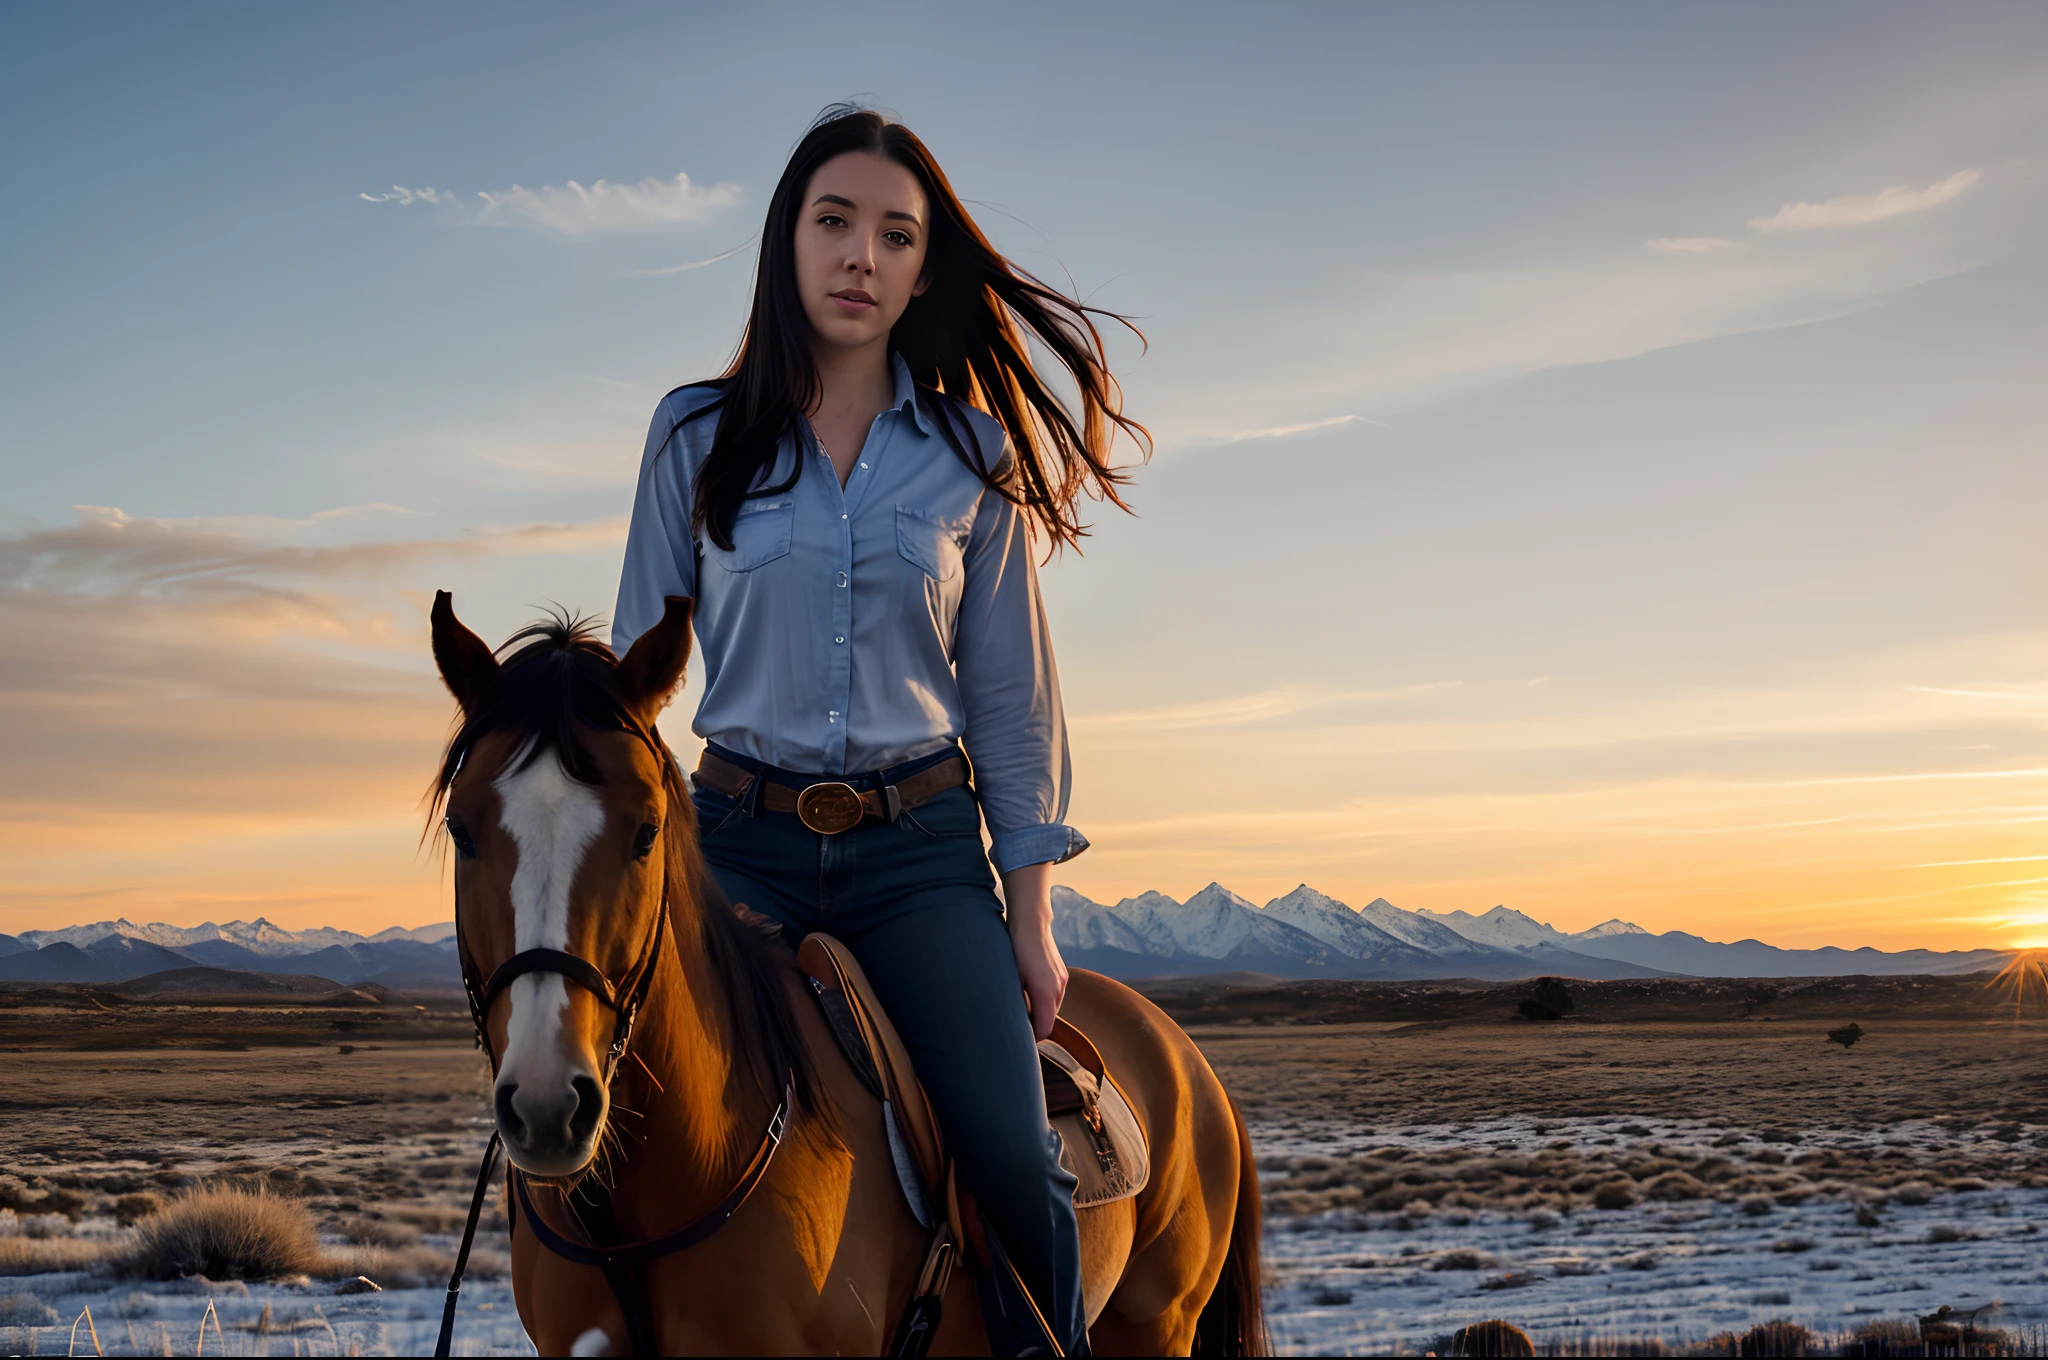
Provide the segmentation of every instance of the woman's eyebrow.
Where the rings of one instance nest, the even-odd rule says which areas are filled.
[[[853,201],[838,195],[828,193],[821,195],[813,201],[813,206],[824,204],[832,204],[852,209],[858,207]],[[896,219],[910,222],[915,225],[922,225],[921,219],[914,213],[893,210],[883,213],[884,219]]]

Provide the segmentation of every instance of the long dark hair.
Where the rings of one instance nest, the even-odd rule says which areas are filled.
[[[723,413],[694,489],[694,528],[727,551],[740,503],[751,495],[780,494],[794,485],[807,461],[799,456],[787,481],[767,487],[781,442],[820,395],[808,324],[796,281],[794,236],[805,190],[817,169],[838,155],[862,151],[892,160],[917,176],[930,205],[925,292],[911,301],[890,336],[956,455],[991,488],[1025,509],[1054,546],[1074,544],[1089,531],[1075,511],[1081,493],[1129,509],[1119,490],[1130,477],[1108,461],[1116,430],[1130,436],[1146,458],[1152,452],[1149,431],[1122,413],[1122,392],[1108,369],[1102,338],[1093,318],[1104,317],[1143,335],[1123,316],[1066,297],[999,255],[974,222],[931,153],[913,131],[875,111],[844,105],[826,109],[793,151],[768,205],[748,326],[725,373],[711,383],[721,394],[671,427],[719,411]],[[935,393],[971,404],[997,419],[1007,432],[1016,458],[998,466],[974,448]],[[1080,401],[1078,421],[1032,366],[1026,332],[1063,367]]]

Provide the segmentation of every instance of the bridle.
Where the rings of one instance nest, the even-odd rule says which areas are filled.
[[[726,1225],[764,1179],[783,1140],[794,1101],[794,1074],[786,1074],[781,1098],[750,1163],[720,1202],[693,1222],[656,1237],[635,1242],[579,1243],[549,1227],[532,1202],[525,1175],[512,1165],[506,1174],[517,1205],[543,1246],[565,1259],[602,1268],[625,1314],[636,1354],[652,1352],[652,1321],[645,1289],[645,1264],[704,1241]],[[609,1089],[625,1054],[668,934],[670,884],[665,875],[655,923],[626,983],[617,986],[593,963],[560,949],[534,948],[513,953],[483,981],[457,925],[456,945],[478,1047],[486,1053],[494,1076],[500,1063],[491,1043],[487,1020],[492,1003],[520,976],[553,973],[589,992],[614,1014],[613,1036],[606,1059],[603,1085]],[[474,1196],[446,1298],[435,1356],[449,1356],[458,1297],[480,1213],[501,1145],[501,1133],[494,1129],[479,1169]],[[623,728],[647,745],[663,768],[665,784],[676,767],[673,755],[654,731],[632,724]],[[468,755],[461,752],[447,782],[451,787]],[[605,1201],[604,1217],[610,1220],[609,1187],[597,1186]]]
[[[664,877],[661,899],[650,935],[629,975],[630,985],[618,988],[592,963],[566,951],[539,947],[516,952],[483,979],[462,935],[458,902],[457,950],[478,1047],[486,1053],[495,1075],[499,1061],[489,1039],[488,1017],[491,1006],[516,978],[535,973],[554,973],[583,988],[614,1014],[614,1031],[606,1060],[605,1083],[608,1087],[628,1046],[638,1011],[645,1000],[667,931],[669,885]],[[623,728],[645,744],[665,771],[673,768],[674,757],[656,733],[635,725]],[[447,782],[450,788],[459,775],[469,752],[461,752]]]
[[[554,973],[583,988],[614,1014],[615,1022],[604,1075],[607,1086],[626,1051],[638,1012],[645,999],[667,931],[668,909],[665,892],[652,930],[637,963],[628,975],[632,980],[629,986],[617,989],[599,968],[578,956],[551,948],[534,948],[515,953],[496,968],[487,979],[479,983],[477,967],[458,931],[457,942],[465,988],[479,1045],[489,1057],[494,1074],[499,1060],[491,1045],[487,1019],[492,1004],[516,978],[536,973]]]

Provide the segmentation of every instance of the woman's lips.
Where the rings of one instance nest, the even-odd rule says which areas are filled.
[[[857,313],[872,309],[877,304],[874,298],[863,290],[855,289],[846,289],[830,295],[843,309],[851,313]]]

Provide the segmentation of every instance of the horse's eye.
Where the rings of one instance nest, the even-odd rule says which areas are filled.
[[[645,859],[653,849],[659,833],[659,825],[654,823],[643,823],[637,832],[633,846],[633,854],[636,859]]]
[[[469,859],[476,859],[477,851],[475,843],[467,827],[461,823],[450,819],[445,824],[451,840],[462,858]]]

